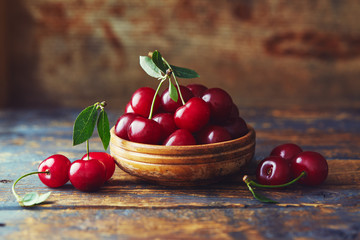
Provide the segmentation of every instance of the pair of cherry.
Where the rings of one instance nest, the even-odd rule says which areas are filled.
[[[312,186],[318,185],[324,182],[328,174],[328,165],[326,159],[319,153],[311,151],[303,151],[298,145],[291,143],[286,143],[276,147],[271,151],[270,156],[262,160],[257,166],[256,175],[257,182],[264,185],[282,185],[287,183],[292,179],[298,178],[302,174],[304,175],[297,181],[301,184]]]
[[[91,192],[99,190],[104,183],[111,178],[115,170],[115,163],[113,157],[107,153],[103,152],[89,152],[89,154],[85,154],[82,158],[71,163],[69,159],[65,156],[60,154],[56,154],[49,157],[41,162],[38,168],[38,172],[47,172],[38,174],[41,181],[47,186],[53,188],[61,187],[69,181],[69,179],[74,187],[82,191]]]
[[[153,88],[143,87],[136,90],[125,109],[125,114],[121,115],[115,125],[115,133],[118,137],[135,142],[151,144],[162,144],[167,146],[176,145],[184,145],[205,144],[225,141],[240,137],[247,133],[247,124],[239,115],[238,107],[233,103],[231,96],[225,91],[219,88],[209,88],[200,84],[191,84],[185,87],[181,85],[177,89],[179,97],[175,102],[170,96],[170,92],[168,87],[160,97]]]

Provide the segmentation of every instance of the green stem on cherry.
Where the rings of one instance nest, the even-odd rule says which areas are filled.
[[[173,74],[173,70],[168,62],[163,58],[162,59],[163,61],[171,71],[171,73],[170,73],[173,77],[176,85],[178,89],[179,95],[183,106],[184,104],[185,106],[185,102],[183,98],[179,84],[176,78],[175,74]],[[169,77],[169,81],[171,81],[170,75]]]
[[[159,84],[154,95],[151,106],[149,115],[148,119],[152,119],[153,115],[154,107],[156,99],[156,98],[158,95],[160,88],[162,84],[167,78],[167,77],[163,79],[162,79]]]
[[[33,194],[34,193],[27,194],[23,197],[20,196],[16,193],[15,188],[16,184],[22,179],[28,176],[38,174],[49,174],[49,170],[42,172],[37,171],[28,173],[22,176],[15,181],[12,186],[12,192],[20,206],[26,207],[28,206],[32,206],[38,204],[39,204],[45,201],[51,193],[52,192],[49,192],[45,194],[39,196],[37,193]]]
[[[89,155],[90,149],[89,144],[89,140],[90,139],[86,140],[86,145],[87,157],[88,161],[90,159]]]
[[[266,185],[260,184],[254,181],[249,179],[247,175],[244,176],[243,179],[247,186],[250,191],[256,199],[262,202],[269,203],[277,203],[277,202],[273,200],[263,196],[255,192],[252,187],[267,188],[281,188],[286,187],[292,184],[293,184],[303,177],[305,177],[307,174],[304,170],[298,177],[294,179],[287,183],[278,185]]]

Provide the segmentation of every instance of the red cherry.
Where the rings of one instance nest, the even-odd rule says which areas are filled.
[[[231,136],[229,132],[224,128],[220,126],[212,125],[208,125],[210,126],[207,126],[199,132],[197,139],[200,145],[201,144],[207,144],[225,141],[231,140]]]
[[[126,113],[119,117],[115,125],[115,134],[119,137],[126,140],[129,140],[128,135],[128,130],[129,126],[136,117],[140,115],[133,113]]]
[[[224,125],[223,126],[230,134],[233,139],[239,138],[239,137],[243,136],[248,133],[248,130],[247,125],[244,119],[240,117],[236,117],[238,118],[233,119],[230,121],[229,121]]]
[[[142,87],[135,91],[131,99],[131,105],[134,112],[144,117],[148,117],[150,112],[152,102],[155,95],[155,90],[149,87]],[[154,105],[153,112],[155,113],[159,107],[160,105],[160,98],[157,94]]]
[[[179,129],[174,132],[165,140],[163,145],[168,146],[174,146],[191,145],[195,145],[196,143],[196,141],[192,134],[187,130],[183,129]]]
[[[141,117],[136,117],[129,126],[128,131],[128,136],[130,140],[131,141],[140,143],[153,144],[159,144],[163,135],[162,130],[162,126],[161,128],[160,124],[155,121],[154,120]]]
[[[106,168],[104,164],[100,161],[96,159],[86,160],[80,160],[73,161],[69,170],[69,175],[70,181],[74,187],[82,191],[91,192],[99,190],[104,183],[106,178]]]
[[[172,113],[174,113],[178,107],[182,106],[182,104],[180,96],[179,97],[177,101],[178,102],[173,101],[170,97],[169,88],[168,88],[162,93],[161,98],[161,107],[164,111]],[[180,90],[185,103],[194,96],[192,92],[187,87],[183,86],[180,85]],[[178,89],[177,92],[179,93]]]
[[[185,105],[178,108],[175,113],[174,118],[176,125],[180,128],[182,128],[187,130],[191,132],[196,132],[200,130],[202,128],[208,123],[210,116],[210,110],[208,105],[205,101],[200,98],[194,97],[189,100]]]
[[[124,113],[134,113],[134,111],[131,105],[131,101],[129,101],[126,106],[125,109]]]
[[[175,123],[174,119],[174,115],[171,113],[159,113],[153,117],[153,120],[157,122],[161,125],[162,129],[163,137],[162,136],[163,141],[165,139],[176,130],[178,129]]]
[[[105,152],[89,152],[89,157],[88,159],[88,154],[85,154],[81,159],[83,160],[96,159],[102,162],[105,166],[106,170],[106,174],[105,181],[109,180],[113,175],[115,170],[115,161],[113,157],[109,154]]]
[[[326,180],[328,173],[328,165],[326,159],[320,154],[316,152],[309,151],[305,151],[300,153],[295,157],[291,161],[291,169],[293,177],[298,177],[304,170],[307,174],[299,180],[299,183],[306,185],[312,186],[321,184]]]
[[[282,158],[277,156],[270,156],[261,161],[258,165],[256,171],[256,178],[258,183],[265,185],[280,185],[289,182],[291,175],[290,167],[288,162]]]
[[[230,112],[229,119],[230,121],[238,118],[239,116],[239,110],[237,106],[235,105],[237,104],[233,104]]]
[[[203,92],[205,92],[208,88],[206,86],[199,84],[190,84],[186,86],[187,88],[191,90],[191,91],[195,97],[199,97],[201,98],[203,94]]]
[[[271,151],[270,156],[279,156],[289,161],[295,157],[298,154],[303,151],[298,145],[291,143],[285,143],[287,144],[283,144],[276,147]]]
[[[60,154],[56,154],[49,157],[41,162],[38,168],[38,171],[41,172],[49,171],[49,173],[48,174],[42,173],[38,174],[40,180],[47,186],[52,188],[56,188],[62,186],[68,182],[69,180],[69,176],[68,174],[71,163],[69,159],[66,157]]]
[[[231,113],[233,105],[233,102],[231,96],[225,91],[219,88],[210,88],[203,93],[202,99],[209,104],[211,112],[211,120],[217,123],[222,123],[226,121]]]

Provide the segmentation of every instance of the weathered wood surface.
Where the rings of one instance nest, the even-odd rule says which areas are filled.
[[[280,109],[257,108],[241,109],[242,116],[257,130],[257,144],[255,157],[248,169],[237,176],[216,184],[199,187],[178,188],[153,185],[130,176],[118,169],[112,179],[97,193],[85,193],[77,191],[69,184],[59,189],[55,189],[46,204],[29,209],[22,209],[16,202],[11,192],[11,186],[14,180],[23,174],[36,169],[39,162],[48,156],[57,153],[63,153],[73,160],[82,156],[86,146],[71,147],[71,135],[72,125],[78,110],[9,110],[0,112],[0,239],[210,239],[360,239],[360,147],[360,112],[358,107],[350,107],[342,109],[292,108]],[[279,190],[267,190],[261,192],[278,200],[280,204],[263,204],[254,199],[241,181],[243,173],[253,174],[255,164],[269,153],[275,145],[289,141],[297,143],[307,150],[319,151],[328,159],[330,168],[328,180],[320,187],[306,187],[300,186]],[[18,184],[17,191],[21,194],[32,191],[44,192],[49,190],[34,175],[23,180]],[[101,150],[101,143],[96,138],[89,145],[94,150]],[[110,113],[110,121],[115,122],[119,111]]]

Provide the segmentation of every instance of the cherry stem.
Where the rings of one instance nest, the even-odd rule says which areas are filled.
[[[151,106],[149,115],[148,119],[152,119],[153,115],[154,107],[156,99],[156,98],[158,95],[160,88],[162,84],[167,78],[166,76],[165,78],[161,80],[157,88],[153,98]]]
[[[280,188],[288,186],[296,182],[301,178],[307,175],[307,174],[304,170],[298,177],[287,183],[278,185],[266,185],[260,184],[254,181],[249,179],[247,175],[244,176],[243,181],[247,184],[249,184],[255,187],[266,188]]]
[[[171,71],[173,77],[176,85],[178,89],[179,95],[183,106],[184,104],[185,106],[185,102],[182,96],[179,84],[174,73],[173,74],[173,70],[168,62],[163,58],[162,59],[164,63],[165,61],[165,63]],[[170,76],[169,78],[169,82],[171,80]]]
[[[89,140],[90,139],[86,140],[86,144],[87,156],[88,161],[90,159],[89,154]]]
[[[15,188],[16,184],[22,179],[28,176],[36,174],[49,174],[50,172],[48,169],[47,171],[39,172],[40,171],[32,172],[28,173],[22,176],[15,181],[12,186],[12,192],[16,198],[18,202],[22,201],[21,197],[16,193]]]

